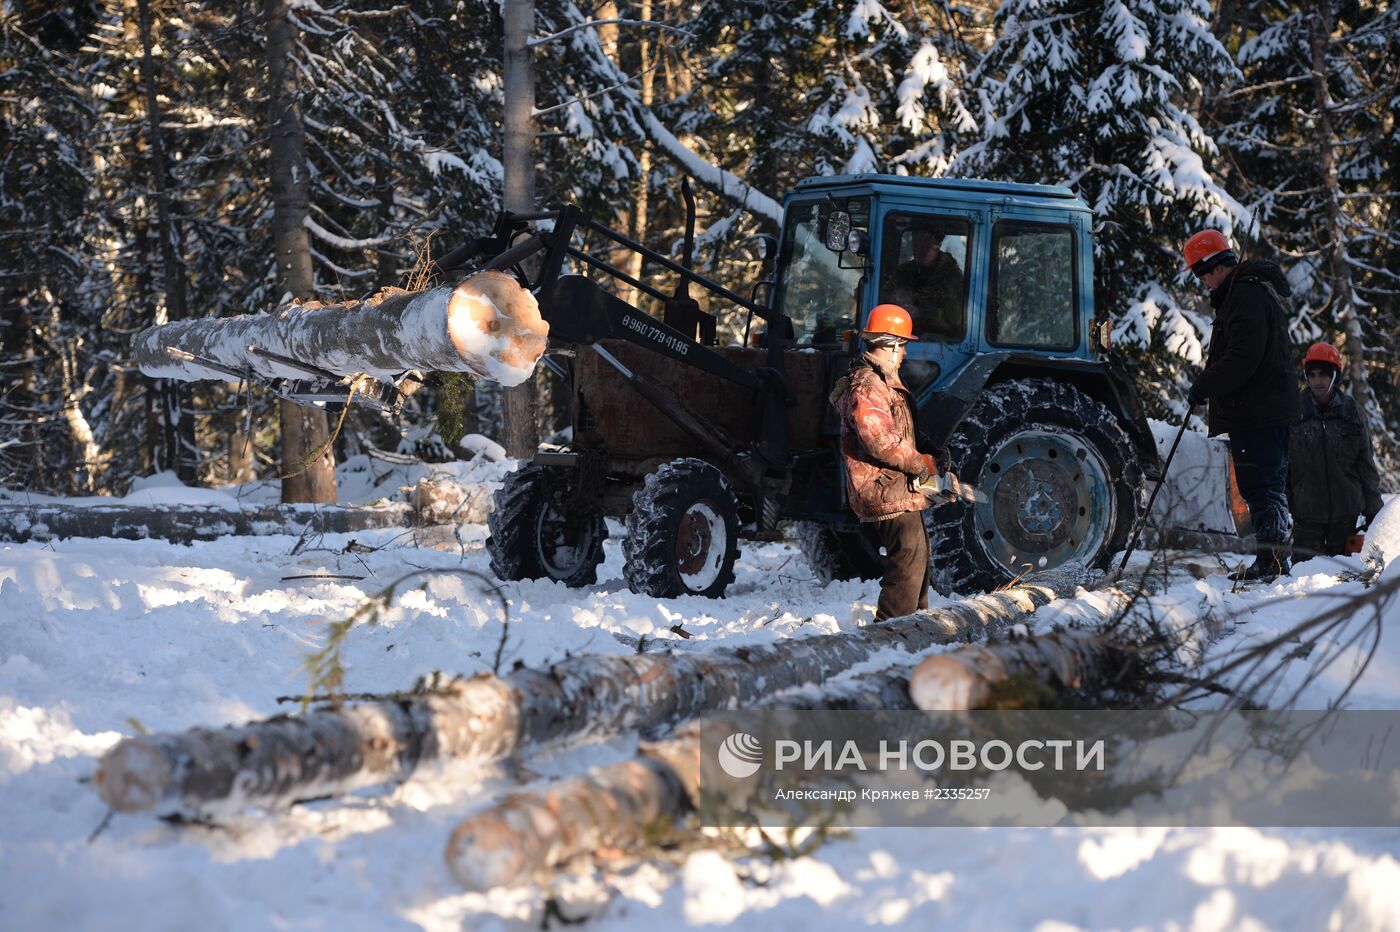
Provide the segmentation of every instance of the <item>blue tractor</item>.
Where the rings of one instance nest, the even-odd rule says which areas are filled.
[[[573,430],[567,445],[543,448],[507,480],[495,499],[488,544],[493,570],[501,579],[550,578],[575,586],[594,583],[606,533],[605,515],[626,520],[625,577],[632,590],[656,596],[721,596],[730,584],[741,538],[773,540],[792,527],[818,579],[878,577],[881,557],[845,505],[836,416],[827,396],[859,350],[857,334],[871,307],[887,301],[910,309],[919,340],[909,346],[903,377],[917,398],[921,449],[942,453],[953,470],[980,491],[979,502],[946,501],[927,511],[935,587],[946,593],[986,590],[1025,572],[1070,562],[1103,565],[1123,546],[1144,505],[1146,480],[1160,469],[1153,438],[1132,385],[1109,356],[1108,321],[1095,316],[1090,210],[1066,188],[972,180],[856,175],[807,179],[786,198],[781,238],[764,240],[771,274],[748,295],[738,294],[690,269],[690,234],[679,262],[591,221],[574,207],[533,215],[503,215],[492,233],[441,264],[461,264],[468,252],[482,257],[482,268],[510,269],[535,293],[551,330],[546,365],[569,384]],[[624,271],[615,261],[620,249],[676,276],[670,294]],[[728,312],[742,338],[719,346],[716,314]],[[709,293],[709,312],[690,296],[692,286]],[[920,280],[921,265],[941,272],[934,284]]]

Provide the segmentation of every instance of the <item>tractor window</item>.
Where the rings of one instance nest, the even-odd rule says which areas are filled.
[[[885,219],[881,245],[880,302],[899,304],[911,313],[915,334],[921,340],[959,342],[965,334],[966,274],[970,224],[962,219],[928,214],[892,213]]]
[[[993,230],[994,264],[989,302],[988,339],[995,345],[1042,349],[1071,350],[1078,344],[1077,307],[1077,264],[1074,231],[1066,226],[1001,221]]]
[[[827,250],[823,242],[823,224],[831,208],[827,201],[790,204],[787,210],[782,251],[781,312],[791,318],[794,330],[793,343],[837,343],[845,330],[855,327],[858,303],[858,293],[863,273],[862,268],[843,268],[839,253]]]

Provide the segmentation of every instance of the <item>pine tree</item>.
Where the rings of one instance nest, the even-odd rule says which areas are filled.
[[[1254,233],[1248,213],[1223,187],[1209,165],[1218,149],[1191,111],[1205,89],[1231,80],[1237,72],[1227,52],[1209,31],[1205,0],[1007,0],[996,12],[997,38],[971,79],[981,106],[982,139],[961,153],[953,172],[1011,181],[1063,184],[1074,190],[1094,211],[1097,261],[1096,296],[1101,312],[1118,312],[1150,282],[1169,282],[1180,277],[1179,246],[1195,230],[1213,226],[1242,237]]]
[[[1289,268],[1296,293],[1294,335],[1299,344],[1322,338],[1341,345],[1352,390],[1365,409],[1386,460],[1394,461],[1399,421],[1395,417],[1394,377],[1396,300],[1400,295],[1400,233],[1397,229],[1394,183],[1399,166],[1394,115],[1400,71],[1400,8],[1328,1],[1299,10],[1261,2],[1243,5],[1232,19],[1229,41],[1238,45],[1237,58],[1245,78],[1214,102],[1222,127],[1217,135],[1240,168],[1238,182],[1250,207],[1268,228],[1266,240]],[[1378,395],[1370,374],[1378,369],[1386,399]]]

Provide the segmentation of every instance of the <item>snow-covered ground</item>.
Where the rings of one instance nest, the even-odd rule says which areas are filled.
[[[302,660],[326,627],[399,575],[418,568],[465,568],[489,576],[480,526],[468,526],[448,550],[418,547],[402,532],[376,531],[302,541],[293,536],[226,539],[184,547],[152,541],[79,540],[0,546],[0,929],[382,929],[539,928],[547,895],[557,893],[565,915],[588,914],[599,927],[649,928],[707,924],[760,929],[870,926],[1006,928],[1400,928],[1400,830],[1110,829],[867,829],[829,840],[807,857],[780,861],[697,850],[672,859],[570,878],[553,891],[526,889],[467,895],[454,887],[443,863],[444,844],[456,820],[519,784],[520,772],[497,767],[437,766],[388,791],[302,805],[282,814],[248,813],[220,826],[174,826],[145,816],[117,816],[99,832],[107,810],[85,782],[101,752],[125,734],[240,722],[295,709],[275,700],[306,688]],[[856,582],[817,585],[794,547],[778,543],[747,548],[728,599],[651,600],[626,590],[616,525],[596,586],[576,591],[548,582],[510,583],[504,666],[542,663],[573,652],[630,652],[638,636],[673,641],[684,651],[846,630],[871,622],[876,585]],[[352,631],[346,650],[350,691],[395,691],[436,670],[469,674],[490,668],[503,632],[498,598],[472,577],[431,576],[423,589],[404,592],[377,625]],[[1285,581],[1242,597],[1256,608],[1221,649],[1284,630],[1335,598],[1361,592],[1360,583],[1336,581],[1335,566],[1314,560]],[[1400,708],[1400,617],[1392,604],[1380,649],[1350,701],[1357,707]],[[529,757],[525,779],[546,778],[630,755],[630,738]],[[1339,669],[1306,689],[1303,707],[1321,707],[1347,673]],[[1218,575],[1172,590],[1183,604],[1229,584]],[[1073,601],[1043,608],[1041,624],[1075,613]],[[326,573],[360,579],[285,579]],[[1382,518],[1400,525],[1394,506]]]

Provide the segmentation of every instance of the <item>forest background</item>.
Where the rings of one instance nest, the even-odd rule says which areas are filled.
[[[226,383],[166,384],[143,377],[128,360],[130,335],[156,322],[272,310],[287,296],[339,301],[406,284],[416,265],[487,231],[504,202],[511,104],[529,104],[533,177],[512,195],[548,208],[569,200],[627,235],[678,256],[684,215],[677,192],[682,174],[699,182],[699,267],[743,294],[765,273],[752,235],[777,232],[781,197],[806,175],[877,171],[1070,185],[1095,211],[1096,298],[1154,416],[1178,419],[1210,325],[1199,285],[1181,270],[1180,244],[1204,226],[1225,230],[1248,257],[1279,261],[1294,287],[1288,306],[1297,355],[1316,338],[1339,344],[1394,491],[1400,430],[1400,125],[1400,9],[1387,2],[1142,0],[915,0],[609,0],[591,5],[557,0],[354,0],[90,0],[74,3],[4,0],[0,15],[0,487],[61,494],[123,494],[133,478],[170,468],[188,483],[220,484],[301,472],[282,489],[293,500],[335,500],[331,461],[380,450],[447,459],[464,432],[504,437],[515,453],[560,429],[560,404],[546,372],[512,402],[494,385],[436,376],[398,419],[356,409],[342,424]],[[730,337],[743,319],[714,306]],[[533,88],[509,63],[529,62]]]

